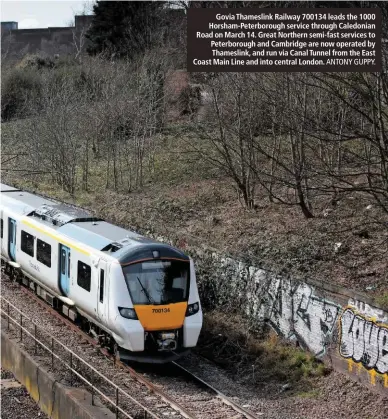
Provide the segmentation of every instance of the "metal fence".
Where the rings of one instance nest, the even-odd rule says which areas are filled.
[[[47,358],[51,358],[51,369],[57,372],[59,367],[55,365],[55,359],[60,365],[61,373],[67,372],[70,376],[69,378],[70,386],[76,385],[77,380],[91,390],[92,398],[92,405],[95,405],[95,396],[100,396],[116,414],[116,418],[119,418],[119,414],[130,419],[135,419],[120,406],[128,402],[136,405],[143,413],[145,418],[159,418],[157,416],[126,392],[119,387],[71,350],[39,326],[4,297],[0,297],[1,305],[1,317],[5,318],[7,330],[16,332],[21,343],[33,351],[35,356],[39,355]],[[102,388],[106,387],[110,388],[110,391],[102,390]],[[107,393],[111,393],[110,397]]]

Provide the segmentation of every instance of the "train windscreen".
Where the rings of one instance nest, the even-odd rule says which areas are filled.
[[[132,264],[124,267],[123,272],[132,301],[133,305],[158,305],[175,303],[187,301],[189,293],[189,272],[190,264],[187,262],[172,260],[151,260]]]

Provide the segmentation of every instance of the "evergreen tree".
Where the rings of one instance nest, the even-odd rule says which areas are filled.
[[[152,45],[155,39],[157,29],[161,26],[165,12],[164,10],[165,2],[157,1],[98,1],[94,6],[94,15],[91,27],[86,36],[92,42],[88,49],[88,54],[106,53],[110,55],[114,54],[116,57],[131,56],[143,50]]]

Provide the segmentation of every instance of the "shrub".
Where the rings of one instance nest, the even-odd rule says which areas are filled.
[[[15,69],[3,78],[1,98],[2,99],[1,110],[1,115],[2,121],[7,121],[13,118],[25,116],[31,112],[35,107],[39,106],[41,95],[41,88],[42,86],[40,76],[35,70],[19,69]]]
[[[49,57],[47,56],[36,54],[29,54],[24,57],[16,67],[16,68],[20,69],[35,68],[39,70],[43,68],[53,68],[55,65],[54,61]]]

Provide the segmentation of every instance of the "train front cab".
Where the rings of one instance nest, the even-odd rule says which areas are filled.
[[[196,345],[202,325],[202,313],[198,294],[193,261],[189,259],[167,259],[147,259],[128,263],[122,266],[125,283],[133,307],[118,307],[121,321],[126,320],[132,323],[131,342],[140,344],[139,337],[142,341],[141,349],[119,347],[120,359],[154,363],[162,363],[169,362],[180,357]]]

